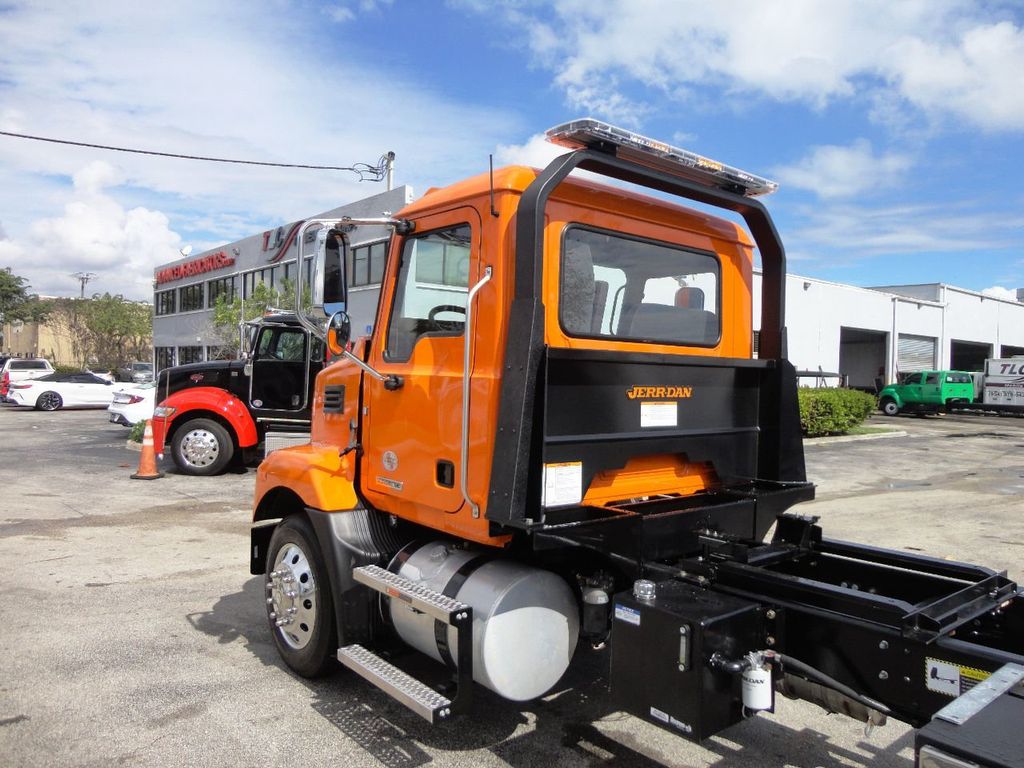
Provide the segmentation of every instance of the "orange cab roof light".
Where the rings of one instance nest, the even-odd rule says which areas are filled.
[[[710,186],[751,197],[773,193],[778,187],[777,183],[697,154],[591,118],[584,118],[571,121],[549,129],[546,133],[549,142],[573,149],[587,148],[608,150],[614,148],[636,152],[643,156],[637,160],[656,166],[662,171]]]

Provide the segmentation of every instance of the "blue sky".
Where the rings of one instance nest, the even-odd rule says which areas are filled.
[[[17,0],[0,5],[0,130],[171,152],[336,166],[375,161],[386,150],[397,152],[396,180],[422,191],[484,170],[491,152],[500,163],[542,164],[559,152],[539,139],[546,127],[588,114],[776,179],[781,190],[766,200],[788,249],[791,272],[857,285],[937,281],[1000,294],[1024,285],[1024,82],[1024,7],[1019,2],[940,0],[798,0],[698,2],[694,0],[507,0],[357,0],[322,3],[252,0],[245,4],[182,0],[171,7],[115,1]],[[11,266],[43,294],[76,294],[76,270],[98,274],[89,289],[148,297],[154,265],[174,258],[186,243],[198,251],[374,193],[381,187],[337,172],[264,169],[159,159],[44,144],[0,136],[0,267]]]

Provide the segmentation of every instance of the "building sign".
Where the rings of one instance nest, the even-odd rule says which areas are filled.
[[[228,256],[221,251],[161,270],[156,273],[156,283],[159,284],[220,269],[225,267],[232,266],[235,262],[235,258]]]

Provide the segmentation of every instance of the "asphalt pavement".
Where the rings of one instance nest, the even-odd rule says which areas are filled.
[[[128,429],[107,423],[105,411],[37,412],[0,406],[0,604],[4,605],[0,660],[0,764],[15,766],[386,766],[720,766],[912,766],[912,731],[895,721],[866,735],[860,724],[803,702],[779,699],[776,714],[753,717],[698,746],[608,707],[604,682],[590,674],[602,661],[584,651],[552,694],[528,705],[508,703],[479,688],[475,713],[435,729],[345,671],[313,683],[287,673],[273,647],[264,614],[262,579],[248,574],[248,533],[254,474],[250,468],[211,479],[180,476],[164,460],[165,478],[152,481],[131,480],[139,455],[124,448]],[[797,510],[820,516],[827,536],[984,564],[1024,578],[1024,419],[960,417],[873,419],[903,429],[907,436],[843,443],[807,443],[809,477],[818,484],[818,500]]]

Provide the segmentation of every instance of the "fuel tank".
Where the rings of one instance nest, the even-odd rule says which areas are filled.
[[[473,610],[473,680],[507,699],[522,702],[545,694],[564,675],[575,649],[579,631],[579,610],[572,590],[561,577],[543,570],[494,556],[479,550],[455,548],[445,542],[435,541],[405,548],[391,563],[390,570],[409,580],[470,605]],[[439,625],[428,615],[415,611],[402,601],[390,599],[388,609],[393,625],[404,642],[436,660],[455,667],[456,629]]]

